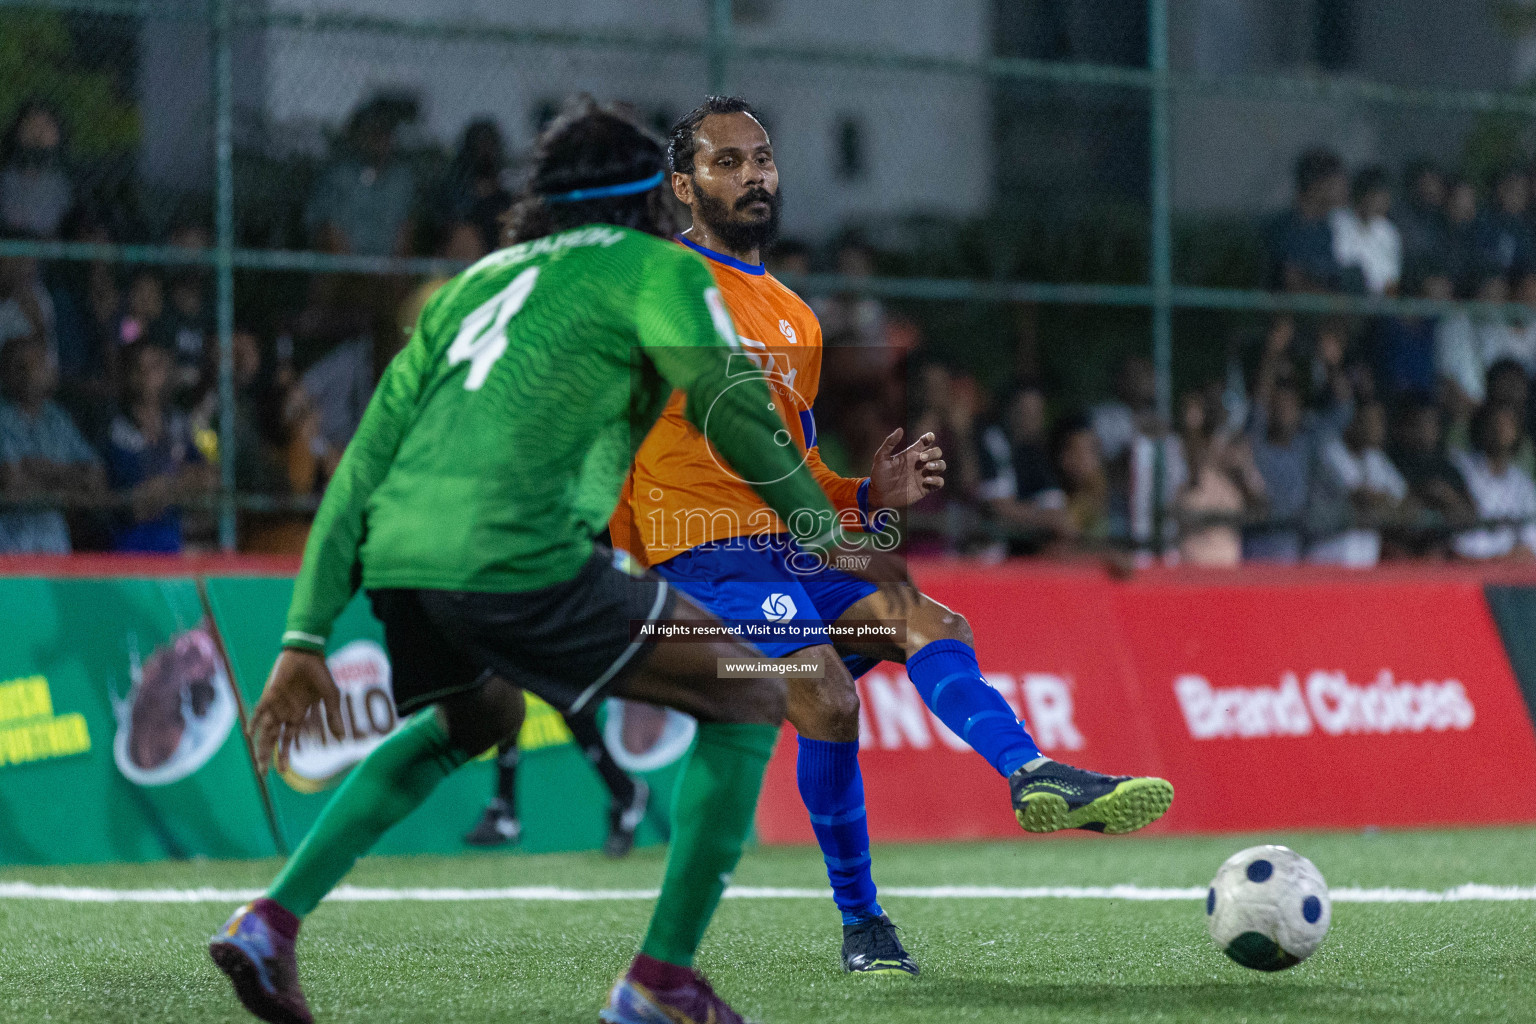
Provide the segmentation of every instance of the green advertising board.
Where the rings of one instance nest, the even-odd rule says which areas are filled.
[[[0,652],[0,864],[74,863],[172,858],[253,858],[285,853],[297,844],[349,770],[397,726],[381,629],[360,596],[338,621],[328,659],[342,693],[348,735],[338,740],[320,727],[318,716],[295,744],[290,771],[258,780],[242,727],[276,655],[292,586],[289,577],[0,579],[0,620],[7,624]],[[519,741],[518,812],[524,829],[518,851],[532,853],[599,848],[607,830],[608,794],[555,711],[532,697]],[[599,714],[609,748],[626,770],[649,781],[654,795],[637,843],[661,842],[678,767],[692,740],[691,721],[672,713],[612,700]],[[461,838],[477,820],[495,785],[495,766],[490,753],[447,779],[422,807],[386,835],[374,852],[385,854],[452,853],[467,849]]]
[[[147,860],[200,856],[230,858],[270,856],[276,850],[240,725],[241,710],[194,581],[183,579],[70,579],[14,578],[0,580],[0,621],[5,623],[5,643],[0,644],[0,862],[33,864]]]
[[[366,599],[359,595],[337,622],[327,656],[341,692],[349,736],[338,742],[322,728],[317,714],[293,750],[291,772],[267,776],[283,844],[290,850],[305,833],[347,771],[396,725],[381,627],[368,610]],[[597,849],[606,835],[608,794],[553,709],[530,697],[528,717],[518,741],[524,753],[518,771],[518,812],[523,829],[518,849],[528,853]],[[209,578],[206,591],[220,627],[237,684],[252,707],[278,650],[293,582],[285,577]],[[494,789],[495,764],[489,755],[463,767],[441,785],[425,804],[387,834],[373,852],[383,854],[451,853],[465,850],[462,837],[475,823]],[[636,837],[639,845],[662,840],[656,823],[668,820],[673,783],[685,742],[673,745],[674,757],[626,759],[653,786],[652,808]],[[624,753],[618,729],[610,729],[610,747]]]

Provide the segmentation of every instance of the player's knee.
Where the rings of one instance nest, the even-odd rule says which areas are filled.
[[[521,690],[496,675],[473,690],[447,698],[438,705],[444,717],[450,744],[468,757],[474,757],[504,742],[514,743],[524,721],[525,701]]]
[[[787,717],[801,735],[814,739],[838,742],[858,739],[859,698],[853,680],[843,671],[836,677],[829,673],[827,678],[792,682],[789,688],[789,704]]]
[[[967,619],[961,613],[946,610],[944,628],[948,631],[945,638],[957,640],[969,646],[974,646],[974,636]]]
[[[782,679],[775,677],[761,679],[749,689],[747,699],[742,702],[741,711],[742,716],[738,721],[753,724],[779,725],[786,718],[788,701],[786,685]]]
[[[939,605],[930,603],[925,605],[922,614],[909,622],[906,643],[906,654],[910,656],[929,644],[941,640],[954,640],[974,647],[974,636],[971,628],[964,615]]]
[[[858,736],[860,707],[858,694],[852,679],[848,678],[845,685],[827,686],[826,691],[826,719],[829,730],[841,741],[857,740]]]

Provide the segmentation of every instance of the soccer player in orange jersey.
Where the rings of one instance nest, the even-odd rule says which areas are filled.
[[[1008,779],[1014,809],[1022,828],[1038,833],[1073,827],[1111,833],[1134,831],[1163,815],[1173,796],[1165,780],[1106,776],[1061,764],[1044,757],[1001,696],[981,676],[966,619],[905,582],[876,585],[804,556],[783,523],[715,453],[707,434],[685,419],[682,395],[676,395],[640,447],[611,529],[615,547],[624,547],[728,623],[753,623],[749,640],[766,656],[821,665],[821,678],[789,678],[789,719],[798,732],[797,778],[844,922],[843,964],[851,973],[911,976],[918,972],[876,899],[858,758],[858,696],[853,680],[881,660],[901,662],[929,709]],[[668,148],[673,193],[692,213],[693,223],[678,240],[706,257],[754,370],[766,378],[785,427],[780,444],[794,444],[848,526],[864,527],[887,550],[895,539],[887,510],[905,507],[943,484],[944,461],[930,434],[903,448],[900,428],[885,439],[866,478],[843,478],[821,463],[812,411],[819,383],[822,338],[816,317],[801,299],[765,271],[761,257],[778,229],[781,195],[771,140],[753,109],[739,98],[711,97],[674,126]],[[899,642],[831,643],[826,623],[904,619],[906,636]]]

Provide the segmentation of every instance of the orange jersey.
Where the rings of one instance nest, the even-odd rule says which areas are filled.
[[[749,485],[732,472],[696,426],[686,420],[684,395],[674,392],[663,413],[640,446],[609,528],[614,547],[628,551],[650,566],[704,543],[737,537],[786,532],[786,527]],[[807,466],[840,513],[845,528],[861,522],[859,496],[864,479],[840,477],[822,463],[816,444],[812,407],[819,387],[822,341],[820,325],[807,303],[766,271],[692,245],[705,256],[738,332],[745,356],[766,378],[791,442],[805,453]]]

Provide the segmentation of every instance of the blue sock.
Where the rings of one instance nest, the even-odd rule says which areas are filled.
[[[909,658],[906,667],[908,675],[925,704],[947,726],[987,760],[1006,778],[1022,766],[1043,755],[1001,695],[982,677],[973,647],[956,640],[945,639],[929,643]]]
[[[858,743],[823,741],[802,737],[798,739],[797,782],[827,867],[828,877],[845,924],[881,914],[872,877],[864,791],[858,760]]]

